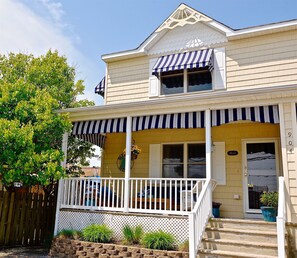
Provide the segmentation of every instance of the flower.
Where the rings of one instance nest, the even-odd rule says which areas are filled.
[[[141,153],[141,149],[136,145],[132,145],[131,148],[131,154],[133,155],[137,155]],[[126,154],[126,150],[125,148],[122,154],[126,155],[124,154]]]

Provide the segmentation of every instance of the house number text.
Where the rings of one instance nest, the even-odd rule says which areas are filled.
[[[293,135],[291,131],[290,130],[287,134],[288,138],[287,144],[289,153],[293,153],[294,149],[293,139]]]

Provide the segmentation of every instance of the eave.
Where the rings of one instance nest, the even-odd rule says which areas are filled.
[[[57,112],[62,113],[68,113],[71,121],[81,121],[114,118],[125,117],[129,115],[136,116],[182,112],[196,111],[210,109],[234,108],[258,105],[269,105],[281,103],[287,101],[292,101],[297,102],[297,85],[287,86],[271,87],[232,91],[214,91],[206,93],[187,94],[174,97],[172,96],[164,98],[130,103],[114,104],[81,108],[75,108],[60,110]]]

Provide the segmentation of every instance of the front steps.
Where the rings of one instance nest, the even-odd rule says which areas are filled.
[[[202,258],[234,258],[238,257],[247,258],[272,258],[278,257],[277,252],[277,242],[276,223],[254,220],[232,219],[218,219],[212,218],[210,220],[203,238],[197,257]]]

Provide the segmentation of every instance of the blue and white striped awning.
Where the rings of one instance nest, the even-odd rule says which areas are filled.
[[[84,141],[86,141],[98,146],[104,149],[105,146],[106,136],[101,134],[82,134],[80,135],[76,135],[74,136]]]
[[[102,148],[104,148],[105,140],[105,136],[101,134],[109,133],[122,132],[126,132],[126,125],[127,119],[125,118],[114,118],[112,119],[85,121],[74,122],[73,125],[72,134],[76,137],[92,143]]]
[[[95,93],[96,93],[102,96],[103,97],[104,97],[105,91],[105,85],[106,81],[105,77],[106,79],[105,75],[103,78],[95,88]]]
[[[196,128],[205,128],[204,111],[199,111],[197,112],[193,112],[179,113],[171,114],[153,115],[133,117],[132,128],[133,131],[137,131],[149,129],[164,129],[169,128],[167,129]]]
[[[212,110],[211,115],[212,122],[212,126],[218,126],[222,124],[229,123],[234,121],[247,120],[256,122],[267,123],[271,123],[275,124],[279,123],[279,119],[278,106],[276,105],[271,105],[269,106],[262,106],[252,107],[238,108],[228,109],[216,110]]]
[[[207,50],[203,50],[181,53],[163,56],[159,57],[154,66],[152,72],[153,75],[158,75],[158,73],[178,70],[194,68],[201,68],[208,67],[211,71],[213,67],[212,62],[212,54],[213,50],[211,49],[205,49]]]

